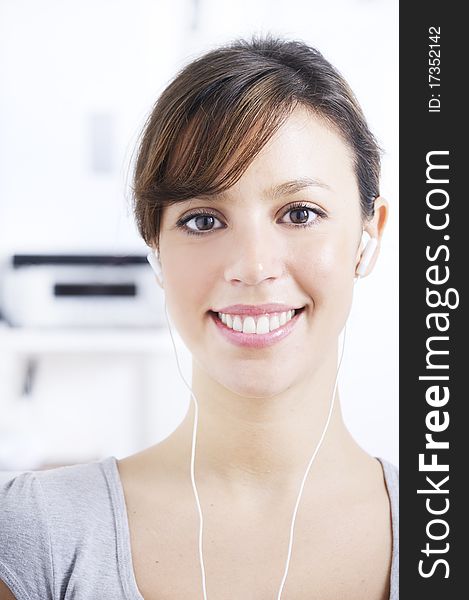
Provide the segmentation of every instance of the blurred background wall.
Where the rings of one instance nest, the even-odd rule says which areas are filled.
[[[391,211],[380,257],[373,274],[356,287],[340,381],[344,417],[351,432],[368,452],[398,462],[398,0],[266,0],[230,2],[226,0],[0,0],[0,314],[0,469],[12,471],[93,460],[112,454],[120,458],[169,436],[188,409],[189,393],[179,378],[163,314],[161,293],[144,258],[147,250],[136,231],[131,212],[129,188],[132,157],[140,129],[157,96],[181,67],[204,51],[237,37],[267,32],[304,40],[319,49],[348,79],[384,152],[382,194],[389,200]],[[133,295],[55,298],[49,292],[59,282],[90,284],[143,289],[146,297],[139,304]],[[13,269],[13,256],[108,256],[110,264],[27,264]],[[190,358],[180,339],[176,338],[186,378],[190,378]],[[134,257],[132,264],[116,263],[111,257]]]

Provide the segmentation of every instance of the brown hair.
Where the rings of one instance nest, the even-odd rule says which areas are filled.
[[[158,245],[161,211],[167,205],[201,195],[208,196],[224,191],[236,183],[259,152],[298,104],[310,109],[335,129],[352,150],[363,219],[371,218],[374,213],[374,199],[379,195],[380,155],[381,150],[369,129],[359,104],[344,78],[317,50],[299,41],[288,41],[268,36],[262,38],[254,36],[250,41],[241,39],[208,52],[182,69],[159,97],[143,129],[134,172],[133,196],[135,217],[140,234],[149,246]]]

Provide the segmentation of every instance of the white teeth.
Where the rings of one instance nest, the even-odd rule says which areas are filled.
[[[283,325],[295,315],[295,310],[290,310],[285,312],[266,314],[254,317],[252,316],[247,316],[243,318],[239,315],[233,315],[222,313],[218,313],[219,319],[228,327],[240,332],[252,334],[265,334],[278,328]]]
[[[246,317],[245,319],[244,317],[243,325],[242,329],[243,333],[256,333],[256,323],[253,317]]]
[[[278,315],[274,315],[276,316],[271,317],[269,327],[270,325],[270,331],[271,331],[280,327],[280,320]]]
[[[242,331],[242,329],[243,327],[241,318],[237,315],[233,317],[233,323],[232,328],[237,331]]]
[[[270,324],[269,319],[268,317],[264,315],[259,318],[257,322],[256,329],[256,333],[259,334],[264,334],[269,332],[270,330]]]

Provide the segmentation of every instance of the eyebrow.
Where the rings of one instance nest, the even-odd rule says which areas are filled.
[[[268,197],[272,197],[274,200],[280,196],[285,195],[291,195],[309,187],[317,187],[331,191],[333,190],[329,185],[319,179],[308,177],[302,177],[282,183],[267,189],[264,194]],[[208,196],[200,195],[199,198],[204,199],[215,199],[222,200],[227,198],[229,194],[228,190]]]
[[[293,194],[308,187],[319,187],[331,191],[331,189],[329,185],[318,179],[307,177],[303,177],[294,180],[288,181],[273,187],[267,191],[268,195],[274,198],[283,195]]]

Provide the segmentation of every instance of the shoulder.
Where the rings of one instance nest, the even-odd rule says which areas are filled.
[[[399,470],[397,466],[383,458],[376,457],[382,465],[383,475],[390,503],[394,529],[394,531],[397,535],[397,527],[399,519]]]
[[[383,468],[383,472],[388,492],[392,500],[398,497],[399,489],[399,468],[395,465],[385,459],[377,457],[381,463]]]
[[[38,481],[49,512],[49,517],[54,520],[61,515],[68,519],[78,515],[90,517],[98,514],[109,502],[109,478],[111,457],[101,461],[74,465],[36,472],[35,476]]]
[[[33,472],[25,472],[0,486],[0,577],[8,586],[18,599],[38,596],[39,589],[43,592],[45,598],[53,598],[53,573],[49,527],[43,494],[38,480]]]
[[[390,600],[398,600],[399,596],[399,468],[392,463],[382,458],[377,457],[382,465],[385,482],[389,498],[391,513],[391,521],[393,541],[393,547],[390,580]]]
[[[76,465],[41,471],[23,473],[0,486],[0,576],[9,586],[17,598],[40,597],[45,599],[55,597],[55,587],[61,584],[62,575],[69,572],[80,550],[86,547],[91,554],[100,543],[112,546],[114,522],[106,470],[111,459],[98,462]]]
[[[399,468],[392,463],[382,458],[377,457],[383,468],[383,473],[386,486],[391,504],[391,508],[396,521],[399,519]]]

